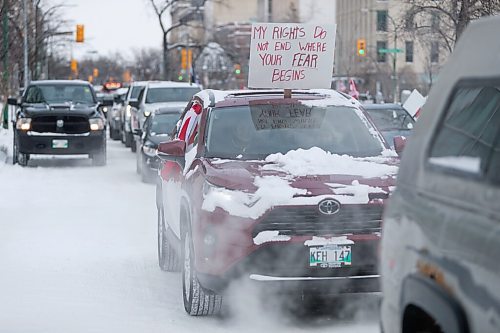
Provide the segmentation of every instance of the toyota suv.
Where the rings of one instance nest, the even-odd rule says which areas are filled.
[[[206,90],[195,95],[181,117],[173,140],[159,144],[158,155],[163,161],[157,191],[159,265],[164,270],[182,269],[184,308],[191,315],[216,314],[220,309],[223,292],[232,281],[243,279],[262,286],[278,285],[298,292],[326,294],[379,291],[379,277],[377,252],[381,230],[381,219],[384,203],[393,189],[398,168],[398,159],[356,100],[332,90],[295,91],[285,98],[283,90],[225,92]]]
[[[26,166],[32,154],[67,155],[84,154],[89,155],[95,165],[106,165],[106,119],[98,107],[112,105],[112,101],[105,101],[99,104],[92,86],[88,82],[75,80],[63,80],[59,81],[48,80],[46,81],[32,81],[23,94],[20,104],[16,99],[9,99],[9,104],[18,106],[15,119],[13,151],[13,164],[17,163],[22,166]]]

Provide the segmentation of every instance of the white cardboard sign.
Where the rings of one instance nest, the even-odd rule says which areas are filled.
[[[421,108],[425,103],[426,102],[426,98],[420,94],[419,90],[414,89],[408,98],[403,105],[403,108],[407,110],[411,115],[413,117],[418,118],[419,114],[418,114]]]
[[[330,88],[333,70],[335,37],[336,33],[336,25],[282,23],[278,24],[268,23],[256,23],[252,25],[251,38],[248,86],[252,88],[273,88],[296,89]]]

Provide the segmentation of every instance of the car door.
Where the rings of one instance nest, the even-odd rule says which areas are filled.
[[[180,216],[182,195],[183,195],[182,189],[183,169],[176,162],[168,161],[164,161],[161,166],[160,177],[162,185],[161,187],[163,212],[166,225],[175,235],[180,241]],[[194,101],[192,100],[187,106],[180,118],[173,137],[174,140],[184,140],[185,138],[183,131],[182,132],[183,125],[188,119]],[[193,152],[192,150],[196,149],[196,145],[188,142],[186,150],[186,155]],[[195,136],[197,132],[197,126],[194,126],[191,130],[191,134]]]

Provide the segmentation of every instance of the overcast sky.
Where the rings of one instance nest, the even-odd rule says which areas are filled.
[[[85,44],[74,44],[74,54],[77,59],[95,50],[100,54],[107,55],[117,51],[125,54],[129,58],[132,50],[147,47],[161,48],[161,30],[156,16],[148,0],[64,0],[60,2],[68,5],[63,11],[64,17],[71,22],[71,29],[76,30],[76,24],[85,24]]]

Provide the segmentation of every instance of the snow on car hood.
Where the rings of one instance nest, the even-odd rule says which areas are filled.
[[[397,170],[397,162],[390,153],[378,157],[362,158],[356,158],[345,155],[340,156],[326,152],[318,148],[312,148],[308,150],[301,149],[282,154],[273,154],[260,161],[245,161],[212,159],[205,162],[207,180],[210,185],[209,191],[205,192],[202,208],[207,211],[214,211],[218,206],[232,215],[255,219],[261,216],[268,210],[274,206],[297,205],[315,205],[325,198],[334,198],[342,204],[366,204],[373,200],[385,199],[394,188]]]

